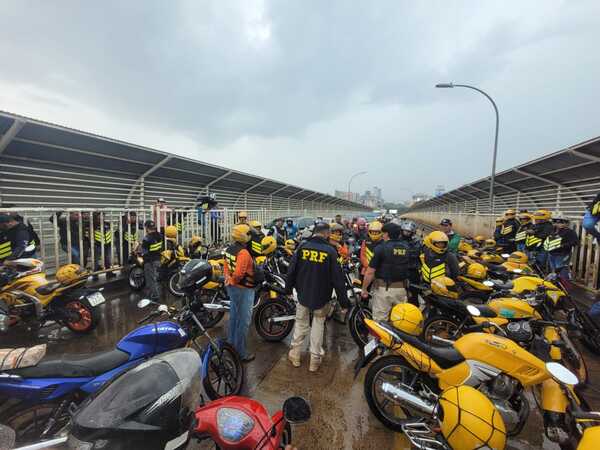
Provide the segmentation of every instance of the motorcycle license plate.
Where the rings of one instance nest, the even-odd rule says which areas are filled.
[[[364,353],[365,357],[372,353],[377,347],[378,345],[378,341],[375,339],[371,339],[364,347]]]
[[[102,293],[98,292],[86,296],[88,297],[87,298],[92,307],[94,307],[101,304],[105,302],[105,298]]]

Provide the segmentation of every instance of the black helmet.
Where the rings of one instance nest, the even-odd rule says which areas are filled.
[[[156,356],[126,372],[84,404],[78,413],[73,417],[72,426],[68,440],[68,447],[72,450],[90,450],[94,449],[128,450],[140,448],[147,450],[170,448],[175,449],[185,448],[188,440],[187,436],[201,393],[200,367],[201,363],[199,354],[194,349],[179,349]]]
[[[212,266],[207,261],[199,259],[192,259],[186,263],[180,272],[180,276],[179,285],[180,289],[198,288],[210,281],[212,277]]]

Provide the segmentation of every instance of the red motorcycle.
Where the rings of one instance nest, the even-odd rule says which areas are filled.
[[[282,409],[278,411],[271,417],[264,406],[259,402],[250,398],[235,396],[229,396],[211,402],[197,409],[195,415],[195,422],[192,427],[192,436],[200,441],[211,440],[217,445],[217,449],[226,450],[283,450],[286,446],[291,444],[292,438],[291,425],[306,422],[310,418],[311,412],[309,404],[302,397],[290,397],[284,403]]]

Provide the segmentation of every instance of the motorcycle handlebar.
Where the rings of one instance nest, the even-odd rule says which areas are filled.
[[[154,318],[162,314],[162,312],[158,311],[154,311],[152,312],[143,318],[138,321],[138,324],[141,324]]]

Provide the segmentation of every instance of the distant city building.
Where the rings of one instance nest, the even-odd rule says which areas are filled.
[[[384,199],[382,197],[382,190],[378,187],[374,187],[373,190],[366,190],[364,194],[359,194],[359,193],[336,190],[334,192],[335,197],[359,203],[371,208],[378,208],[382,207],[384,203]]]
[[[359,203],[361,202],[361,196],[359,193],[344,191],[336,190],[335,189],[334,194],[335,197],[354,202]]]
[[[435,197],[438,197],[444,194],[445,192],[445,186],[441,185],[437,185],[435,191]]]
[[[430,199],[431,196],[427,195],[429,194],[419,193],[417,193],[412,196],[412,204]]]

